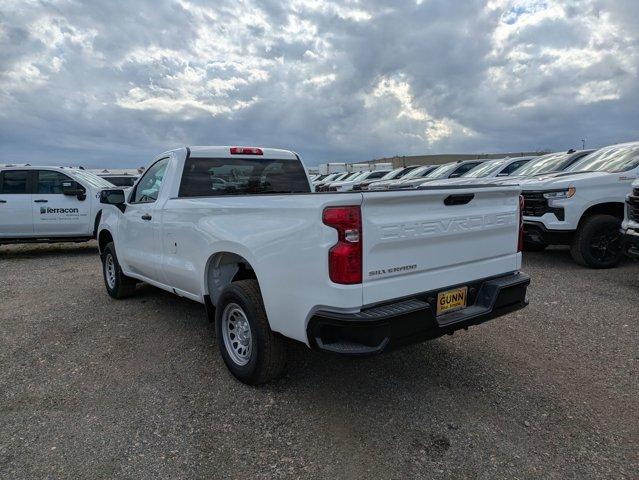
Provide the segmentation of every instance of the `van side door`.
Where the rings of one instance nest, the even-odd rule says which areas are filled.
[[[34,232],[36,236],[57,237],[83,237],[93,234],[94,223],[91,217],[91,201],[86,198],[86,188],[62,172],[42,169],[34,171],[33,212]],[[67,194],[72,190],[76,190],[77,194]]]

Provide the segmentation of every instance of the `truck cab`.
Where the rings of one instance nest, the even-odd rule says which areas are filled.
[[[0,244],[69,241],[84,241],[94,239],[101,212],[99,194],[102,189],[112,187],[109,183],[94,174],[78,169],[44,166],[17,165],[13,166],[0,166]]]

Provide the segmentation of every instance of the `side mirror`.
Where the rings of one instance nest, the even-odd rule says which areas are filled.
[[[64,181],[62,184],[62,192],[64,195],[75,196],[82,201],[86,199],[86,190],[81,185],[74,181]]]
[[[109,189],[100,191],[100,203],[105,204],[112,205],[124,212],[126,205],[125,191],[122,189]]]

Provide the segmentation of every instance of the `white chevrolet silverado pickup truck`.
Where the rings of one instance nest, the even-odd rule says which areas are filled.
[[[290,151],[250,147],[195,147],[172,150],[157,157],[129,193],[116,189],[102,192],[103,211],[98,237],[107,293],[116,299],[132,294],[139,280],[206,305],[210,317],[214,317],[220,354],[233,375],[245,383],[258,384],[277,378],[285,365],[285,336],[321,351],[353,356],[375,354],[392,347],[438,337],[524,307],[529,277],[520,272],[522,239],[520,187],[494,186],[379,192],[312,193],[310,183],[298,155]]]
[[[623,256],[623,243],[620,231],[625,209],[624,203],[631,184],[639,175],[639,141],[605,147],[583,158],[561,173],[551,174],[520,182],[525,200],[524,216],[525,246],[526,250],[542,250],[548,245],[570,245],[573,258],[579,264],[593,268],[610,268],[616,266]]]
[[[66,241],[81,242],[95,238],[101,212],[100,191],[106,188],[114,188],[111,184],[92,173],[73,168],[21,165],[14,166],[0,166],[0,244],[19,243],[48,243]]]

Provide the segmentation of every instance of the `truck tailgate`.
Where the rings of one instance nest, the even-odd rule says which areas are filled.
[[[519,221],[518,205],[520,188],[516,186],[474,186],[452,187],[446,186],[420,190],[402,191],[372,192],[363,195],[362,210],[363,232],[363,304],[368,305],[419,293],[467,283],[471,281],[512,272],[520,268],[521,254],[517,252]]]

